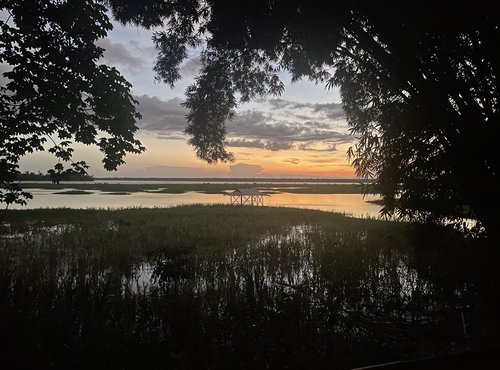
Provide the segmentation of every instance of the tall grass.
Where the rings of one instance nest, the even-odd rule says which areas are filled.
[[[166,209],[86,210],[55,209],[51,210],[9,211],[0,239],[0,352],[4,360],[23,368],[145,368],[150,366],[172,368],[342,368],[386,361],[447,353],[496,342],[495,327],[485,329],[493,320],[478,313],[478,308],[488,313],[486,277],[478,270],[474,242],[459,235],[441,231],[427,232],[424,240],[418,239],[407,224],[372,220],[354,219],[331,213],[283,208],[219,206],[188,206]]]

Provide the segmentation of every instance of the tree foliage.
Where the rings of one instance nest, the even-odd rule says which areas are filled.
[[[499,154],[495,130],[499,122],[499,97],[500,55],[497,51],[500,40],[500,13],[497,5],[490,3],[469,5],[448,1],[438,3],[425,1],[406,7],[399,2],[335,2],[329,5],[319,1],[267,0],[244,2],[213,0],[191,0],[147,1],[142,8],[127,0],[109,0],[114,16],[122,22],[155,29],[158,58],[155,70],[159,79],[171,85],[179,78],[179,67],[190,47],[201,47],[202,67],[195,82],[187,91],[185,104],[190,110],[186,132],[199,157],[209,162],[229,160],[231,156],[224,147],[226,137],[225,122],[231,119],[238,104],[258,96],[281,93],[284,87],[279,79],[279,70],[288,70],[295,80],[303,78],[339,87],[351,132],[359,139],[348,153],[359,176],[375,178],[384,203],[384,212],[414,219],[445,222],[471,217],[491,231],[500,227],[494,206],[500,205],[497,191]]]
[[[140,117],[136,110],[136,103],[130,93],[131,86],[116,69],[99,63],[104,50],[96,45],[96,41],[104,37],[112,27],[103,3],[96,0],[67,0],[63,1],[47,0],[1,0],[0,5],[2,16],[0,23],[0,62],[10,70],[3,74],[0,87],[0,181],[4,188],[0,193],[0,201],[21,199],[10,193],[18,172],[18,162],[24,155],[47,148],[60,162],[54,172],[85,172],[86,163],[72,161],[73,144],[77,142],[89,145],[97,145],[104,154],[103,163],[106,170],[114,170],[123,162],[123,157],[128,153],[141,153],[145,148],[133,136],[137,129],[136,122]],[[64,171],[63,162],[72,162],[72,168]]]
[[[60,163],[56,164],[53,169],[49,169],[47,173],[50,179],[54,184],[58,184],[62,181],[66,180],[70,180],[71,177],[79,177],[77,176],[83,177],[87,174],[86,171],[89,167],[84,161],[80,161],[78,162],[74,162],[70,168],[66,168]]]

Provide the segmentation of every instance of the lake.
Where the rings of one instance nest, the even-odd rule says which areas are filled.
[[[12,209],[57,208],[61,207],[72,208],[119,208],[142,207],[150,208],[155,207],[168,207],[191,204],[228,204],[229,198],[219,194],[208,194],[197,192],[188,192],[180,194],[137,192],[125,195],[117,195],[95,191],[90,194],[54,194],[54,193],[73,189],[69,186],[65,189],[29,189],[34,197],[27,206],[11,205]],[[380,206],[367,201],[379,199],[374,195],[349,194],[299,194],[282,192],[266,197],[264,201],[265,206],[276,206],[314,209],[348,214],[357,217],[378,217]],[[228,191],[231,190],[228,184]]]

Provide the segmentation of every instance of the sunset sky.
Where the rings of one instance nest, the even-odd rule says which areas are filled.
[[[102,62],[116,67],[133,86],[132,93],[140,103],[139,110],[143,116],[137,136],[148,150],[140,155],[130,155],[125,158],[127,163],[114,172],[105,172],[100,162],[102,156],[96,148],[76,146],[75,160],[84,160],[91,165],[90,173],[98,177],[108,176],[127,177],[321,177],[354,178],[354,171],[347,162],[346,151],[355,139],[349,135],[337,90],[326,91],[324,87],[304,80],[290,85],[290,77],[283,72],[282,79],[286,86],[285,93],[279,97],[269,97],[240,106],[237,116],[228,125],[229,150],[235,154],[235,162],[230,164],[209,165],[196,158],[193,148],[187,144],[187,139],[182,133],[186,124],[185,117],[186,111],[180,104],[184,98],[184,90],[192,82],[199,64],[195,51],[182,67],[182,80],[177,83],[174,89],[155,81],[152,70],[155,54],[150,32],[134,27],[124,27],[115,23],[115,29],[99,43],[106,51]],[[45,172],[55,164],[54,159],[49,153],[37,153],[22,160],[21,170]]]

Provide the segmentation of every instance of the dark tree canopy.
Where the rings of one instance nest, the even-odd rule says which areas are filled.
[[[384,211],[419,220],[450,221],[472,217],[490,231],[500,228],[496,207],[500,204],[497,190],[499,154],[495,129],[499,122],[499,100],[500,52],[500,11],[494,3],[418,2],[407,8],[400,1],[372,2],[342,1],[326,5],[324,1],[272,0],[251,1],[193,0],[146,1],[140,4],[127,0],[109,0],[114,15],[119,21],[153,29],[158,55],[155,71],[159,79],[171,85],[179,78],[179,67],[189,48],[201,47],[202,67],[194,83],[187,91],[185,104],[190,110],[186,132],[199,157],[209,162],[232,159],[225,149],[226,123],[233,115],[238,103],[269,94],[280,94],[284,89],[277,72],[288,70],[295,79],[306,78],[332,86],[339,86],[350,129],[359,141],[348,153],[359,176],[377,179],[377,191],[383,196]]]
[[[107,9],[101,1],[91,0],[1,0],[0,7],[5,19],[0,20],[0,63],[10,69],[2,75],[0,89],[0,186],[0,202],[23,202],[22,195],[26,196],[14,182],[18,173],[18,162],[23,155],[48,148],[61,162],[71,162],[71,168],[64,170],[62,163],[57,163],[54,173],[85,173],[86,163],[72,161],[72,143],[77,142],[89,145],[97,145],[104,154],[103,164],[106,169],[113,170],[122,163],[126,153],[140,153],[145,149],[134,136],[140,116],[136,111],[136,104],[130,93],[131,86],[116,69],[99,63],[104,51],[94,43],[105,36],[112,26],[106,13]]]
[[[265,95],[282,93],[284,87],[278,76],[281,70],[289,71],[294,79],[307,78],[326,85],[339,87],[351,131],[359,140],[348,153],[359,176],[376,178],[378,192],[383,196],[384,211],[419,220],[450,221],[473,217],[491,233],[500,229],[495,207],[500,203],[497,191],[499,157],[495,128],[499,121],[499,77],[500,8],[492,2],[470,4],[422,1],[407,7],[396,1],[375,2],[343,1],[326,3],[318,0],[260,0],[244,2],[221,0],[106,0],[58,1],[52,0],[14,1],[2,0],[0,8],[9,12],[9,19],[0,23],[0,62],[12,66],[12,71],[4,74],[10,81],[0,90],[0,178],[5,185],[15,176],[18,161],[24,154],[41,149],[45,142],[55,140],[51,151],[63,161],[71,158],[71,141],[99,145],[103,151],[105,168],[115,169],[127,152],[139,152],[144,149],[133,137],[137,115],[128,84],[115,69],[97,63],[103,51],[94,44],[111,26],[106,14],[107,7],[118,21],[151,29],[158,54],[155,72],[158,79],[170,85],[180,78],[179,68],[191,48],[200,48],[202,65],[194,84],[187,89],[185,105],[189,108],[186,132],[199,157],[209,162],[230,160],[233,156],[225,150],[226,122],[231,119],[238,104]]]

